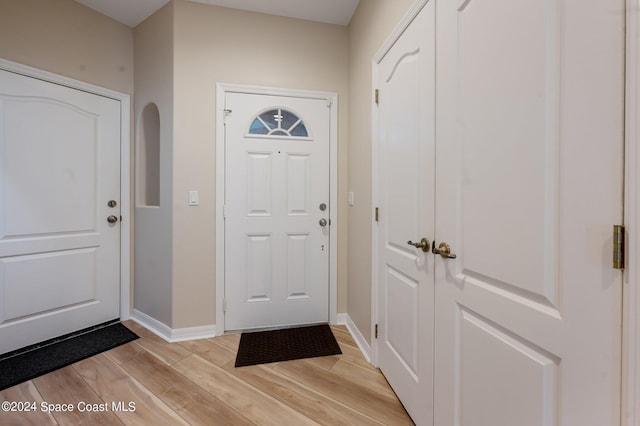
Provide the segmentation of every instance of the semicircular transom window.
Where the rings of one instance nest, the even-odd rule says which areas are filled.
[[[275,108],[262,113],[255,118],[252,123],[249,130],[249,134],[254,135],[278,136],[285,137],[308,137],[308,131],[302,119],[291,111],[281,108]]]

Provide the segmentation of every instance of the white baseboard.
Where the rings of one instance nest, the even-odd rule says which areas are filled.
[[[201,326],[176,329],[172,329],[163,323],[144,313],[134,309],[130,318],[134,321],[168,342],[171,343],[190,340],[194,340],[212,338],[218,335],[216,325]],[[346,326],[367,362],[371,363],[371,348],[355,324],[351,319],[347,313],[337,314],[337,324]]]
[[[361,352],[367,361],[367,362],[371,363],[371,348],[370,346],[355,324],[351,319],[347,313],[342,313],[337,315],[337,321],[338,325],[345,325],[349,331]]]
[[[141,312],[134,309],[131,319],[168,342],[171,343],[183,341],[203,339],[215,337],[217,335],[215,323],[212,325],[172,329],[161,322]]]
[[[171,329],[163,323],[139,311],[134,309],[130,319],[167,341],[171,340],[170,339],[171,333]]]
[[[217,329],[215,324],[212,325],[172,329],[171,338],[171,342],[174,342],[212,338],[217,336]]]

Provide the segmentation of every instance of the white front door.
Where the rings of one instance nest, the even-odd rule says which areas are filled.
[[[378,275],[379,279],[378,306],[378,365],[411,417],[422,424],[430,424],[433,402],[434,261],[430,244],[434,234],[434,68],[434,2],[430,1],[385,55],[377,67],[379,96],[378,119],[379,161],[379,192],[380,210],[378,226]],[[425,237],[424,250],[410,245],[408,241],[419,243]]]
[[[487,426],[506,425],[619,425],[620,399],[622,272],[612,269],[612,225],[622,222],[625,1],[452,0],[438,2],[436,24],[436,247],[446,241],[457,259],[436,258],[435,424]]]
[[[120,102],[107,98],[6,71],[0,71],[0,354],[117,318],[120,313]],[[114,223],[107,223],[108,216],[113,216]],[[114,207],[107,205],[112,200],[116,203]]]
[[[330,104],[325,100],[228,92],[225,101],[225,273],[225,329],[233,330],[328,322],[329,318],[329,170]]]

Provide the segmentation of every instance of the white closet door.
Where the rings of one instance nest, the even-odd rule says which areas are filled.
[[[436,257],[435,424],[487,426],[504,425],[617,425],[620,417],[621,310],[622,272],[611,269],[612,226],[622,220],[624,61],[624,1],[451,0],[438,2],[436,22],[436,247],[446,241],[457,258]]]
[[[378,241],[379,288],[378,297],[378,362],[380,368],[412,418],[420,425],[427,425],[432,423],[433,397],[434,257],[431,253],[431,243],[434,233],[434,41],[434,2],[430,0],[377,66],[379,98],[378,116],[379,164],[379,197],[380,207]],[[422,244],[424,237],[424,250],[407,243]]]

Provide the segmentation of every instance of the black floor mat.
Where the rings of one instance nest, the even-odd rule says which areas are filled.
[[[312,326],[260,332],[242,333],[235,365],[237,367],[306,358],[342,354],[340,348],[329,326],[325,325]]]
[[[0,391],[8,388],[108,350],[129,342],[139,337],[123,325],[118,323],[108,323],[25,348],[1,355],[0,360]]]

